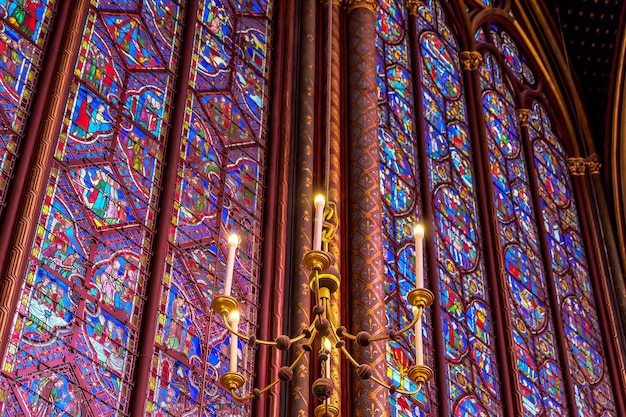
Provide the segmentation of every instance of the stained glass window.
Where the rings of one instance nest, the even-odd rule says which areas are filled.
[[[577,409],[580,416],[616,416],[613,392],[609,379],[606,360],[607,356],[603,345],[590,275],[582,239],[579,217],[574,199],[571,181],[566,163],[567,157],[543,105],[536,101],[532,107],[529,130],[533,153],[534,167],[538,180],[541,208],[541,216],[544,226],[550,254],[556,292],[565,334],[568,361],[573,380]]]
[[[144,284],[153,239],[168,121],[171,113],[174,76],[177,67],[183,9],[177,1],[150,0],[121,2],[100,0],[92,3],[89,9],[60,135],[23,287],[3,370],[11,378],[3,411],[9,415],[25,415],[22,409],[26,404],[34,415],[88,415],[126,415],[133,374],[144,293]]]
[[[417,166],[416,144],[413,140],[416,132],[408,43],[408,19],[403,1],[387,0],[381,2],[377,24],[378,33],[377,44],[380,60],[378,66],[379,92],[381,179],[380,187],[383,198],[384,228],[384,253],[386,277],[386,300],[388,320],[395,328],[405,327],[413,314],[406,307],[406,294],[415,287],[415,270],[413,228],[421,214]],[[399,388],[413,390],[415,384],[406,377],[406,370],[415,363],[414,342],[412,337],[387,344],[388,376]],[[418,396],[390,396],[389,399],[397,416],[417,416],[436,408],[431,402],[426,402],[425,397],[434,398],[435,393],[431,390]],[[430,316],[425,319],[424,334],[430,334]],[[432,350],[432,341],[425,337],[427,349]],[[432,366],[432,356],[426,361]]]
[[[418,21],[418,31],[421,79],[421,98],[425,120],[425,135],[428,163],[428,188],[432,191],[435,253],[438,269],[433,272],[438,276],[440,305],[442,320],[445,366],[450,412],[455,415],[501,415],[500,388],[495,356],[495,343],[493,331],[493,316],[489,306],[488,288],[483,257],[469,129],[459,58],[459,47],[446,21],[441,5],[435,0],[420,2]]]
[[[6,187],[12,173],[12,169],[24,131],[34,93],[39,72],[41,68],[43,52],[55,8],[55,0],[22,1],[18,0],[0,0],[0,210],[4,206]]]
[[[265,147],[269,72],[268,60],[272,9],[268,2],[249,1],[235,2],[213,0],[199,4],[192,62],[180,153],[175,208],[170,231],[170,243],[162,292],[147,412],[154,415],[249,415],[249,403],[234,403],[227,393],[217,387],[217,380],[228,368],[229,337],[220,317],[210,314],[210,305],[214,295],[222,293],[228,234],[237,233],[240,238],[235,267],[233,296],[242,301],[240,330],[247,334],[255,332],[258,307],[259,259],[266,151]],[[242,389],[250,393],[254,367],[254,350],[240,343],[240,370],[249,382]]]
[[[482,103],[488,141],[490,172],[497,223],[497,232],[501,256],[500,262],[504,265],[507,309],[511,325],[511,339],[513,343],[514,367],[517,383],[516,389],[522,394],[521,406],[523,415],[567,415],[567,407],[563,373],[559,357],[548,293],[547,275],[544,269],[529,177],[513,93],[501,68],[490,53],[484,53],[484,65],[481,69]],[[521,61],[518,56],[513,56],[516,63]]]

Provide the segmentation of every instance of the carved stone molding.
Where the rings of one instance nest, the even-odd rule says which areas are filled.
[[[590,174],[595,175],[599,174],[601,169],[602,165],[597,154],[593,154],[585,158],[577,157],[569,158],[567,162],[571,175],[576,176],[580,176],[585,175],[586,170],[588,169]]]
[[[420,4],[421,6],[421,1],[419,0],[407,0],[407,7],[409,15],[416,16],[418,15],[418,11]]]
[[[517,112],[521,127],[528,127],[530,123],[530,118],[532,113],[531,110],[527,109],[518,109]]]
[[[467,71],[474,71],[482,67],[484,61],[481,53],[477,51],[462,51],[460,54],[460,58],[463,69]]]
[[[358,8],[364,8],[369,10],[375,15],[377,14],[379,6],[379,2],[375,0],[344,0],[344,5],[349,13],[350,12]]]

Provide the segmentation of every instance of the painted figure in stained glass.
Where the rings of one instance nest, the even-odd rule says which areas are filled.
[[[69,325],[73,322],[75,307],[70,298],[71,295],[69,286],[64,282],[45,272],[39,268],[33,287],[29,306],[30,320],[25,320],[23,334],[29,341],[40,344],[45,343],[49,343],[55,339],[59,332],[67,331]]]
[[[104,20],[113,39],[129,65],[133,67],[140,66],[159,66],[162,64],[159,56],[155,52],[149,36],[145,29],[137,18],[125,15],[119,15],[117,16],[105,16]]]
[[[112,57],[116,55],[102,38],[98,31],[94,31],[88,43],[86,49],[79,58],[79,63],[77,66],[77,72],[81,75],[82,81],[89,85],[101,94],[108,100],[117,105],[120,98],[120,92],[122,81],[122,71],[114,62]]]
[[[173,289],[170,295],[173,299],[168,307],[169,310],[165,324],[164,337],[164,345],[168,348],[182,353],[189,357],[200,355],[200,343],[191,319],[191,307],[183,295],[177,290]]]
[[[56,404],[61,402],[65,396],[66,384],[63,378],[56,374],[50,374],[49,376],[45,376],[38,380],[37,383],[31,405],[34,417],[46,417],[55,415],[56,408]]]
[[[112,127],[112,119],[109,113],[109,108],[108,104],[97,97],[84,88],[80,88],[78,92],[72,117],[73,127],[70,133],[78,140],[95,141],[97,137],[110,131]]]
[[[122,312],[122,316],[130,317],[133,303],[133,290],[137,283],[138,273],[137,261],[128,254],[120,254],[97,265],[93,276],[93,280],[91,289],[92,295],[97,295],[105,304],[109,305]]]
[[[71,182],[78,194],[82,197],[82,201],[89,210],[92,217],[97,226],[113,225],[129,221],[131,216],[127,214],[128,207],[128,203],[121,189],[120,185],[115,179],[109,168],[101,167],[92,167],[90,168],[82,168],[77,171],[70,172],[71,176]]]
[[[162,364],[159,393],[157,402],[162,409],[173,415],[180,415],[193,409],[196,402],[199,390],[194,384],[189,368],[185,366],[179,361],[174,361],[173,368],[170,360],[164,360]],[[165,416],[165,414],[157,411],[156,416]]]
[[[65,277],[71,276],[75,274],[82,275],[84,271],[83,255],[84,251],[76,237],[75,225],[66,207],[63,207],[59,202],[55,202],[51,215],[49,216],[42,243],[40,255],[43,262]]]
[[[124,365],[125,348],[127,335],[125,327],[120,321],[107,313],[101,311],[95,314],[87,312],[85,327],[91,348],[95,354],[95,359],[101,364],[106,365],[107,368],[118,373],[122,373]]]
[[[150,88],[144,88],[137,92],[133,91],[129,91],[129,97],[126,101],[126,108],[129,109],[132,115],[139,125],[154,135],[159,134],[161,122],[164,113],[163,104],[163,93]]]
[[[24,89],[31,66],[34,50],[33,46],[8,26],[4,25],[0,22],[0,106],[7,114],[0,117],[0,123],[9,125],[13,125],[20,99],[23,93],[27,93]],[[9,120],[3,121],[4,117]]]
[[[38,17],[40,14],[40,10],[43,5],[42,0],[15,0],[7,5],[5,4],[7,19],[10,24],[18,28],[20,32],[29,38],[33,38],[36,32],[38,24]]]
[[[121,131],[122,148],[127,157],[128,165],[131,167],[134,174],[135,182],[146,194],[150,194],[148,188],[151,183],[155,171],[156,161],[155,155],[157,154],[158,150],[152,141],[148,138],[144,132],[132,126],[130,132],[123,128]]]
[[[230,28],[230,20],[228,14],[222,5],[212,1],[205,6],[206,19],[205,21],[206,27],[201,30],[202,45],[200,49],[200,69],[210,74],[216,73],[227,66],[230,61],[231,54],[227,45],[231,43],[229,38]]]

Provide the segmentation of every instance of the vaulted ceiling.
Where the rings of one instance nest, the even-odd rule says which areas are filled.
[[[560,34],[567,53],[567,60],[581,86],[584,104],[586,109],[597,152],[602,155],[604,150],[608,105],[611,97],[610,93],[612,74],[615,67],[616,49],[619,44],[623,27],[624,13],[626,2],[622,0],[543,0],[550,13]]]

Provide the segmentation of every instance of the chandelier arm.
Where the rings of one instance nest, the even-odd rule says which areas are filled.
[[[406,395],[413,395],[417,394],[423,390],[424,384],[420,383],[418,385],[417,383],[417,388],[415,390],[409,391],[398,389],[395,391],[397,394]]]
[[[252,337],[243,334],[238,331],[236,331],[231,327],[227,316],[224,314],[222,318],[226,328],[230,333],[236,335],[240,339],[244,341],[248,344],[250,344],[250,338]],[[272,346],[276,346],[276,341],[268,341],[259,339],[255,339],[254,342],[255,344]]]
[[[230,389],[230,393],[235,400],[242,401],[247,401],[253,399],[257,396],[265,393],[280,382],[281,382],[281,378],[277,378],[264,388],[259,390],[256,394],[252,394],[241,397],[236,394],[236,390],[233,388]],[[308,352],[303,349],[301,351],[291,364],[289,366],[290,370],[294,370],[297,365]],[[314,338],[314,334],[309,340],[309,344]]]
[[[250,342],[251,337],[234,330],[230,325],[227,314],[223,314],[222,318],[226,328],[230,333],[237,336],[248,344],[252,344]],[[270,341],[254,338],[254,344],[270,346],[277,346],[277,341]],[[294,343],[298,342],[307,336],[303,333],[302,333],[296,337],[290,338],[290,342]],[[309,327],[309,331],[313,331],[315,320]]]
[[[330,314],[327,318],[328,319],[331,326],[331,328],[336,337],[340,339],[345,337],[346,338],[352,340],[356,340],[356,336],[346,331],[342,332],[341,336],[337,335],[337,331],[338,327],[333,320]]]
[[[354,367],[358,367],[360,365],[356,359],[351,355],[345,347],[341,347],[340,349],[346,358],[351,362]]]
[[[419,312],[414,316],[410,324],[401,329],[396,332],[396,336],[400,336],[406,333],[415,326],[418,320],[422,319],[423,312],[423,308],[418,308]],[[390,340],[391,338],[389,334],[381,336],[372,338],[371,337],[370,342],[374,342],[386,340]]]

